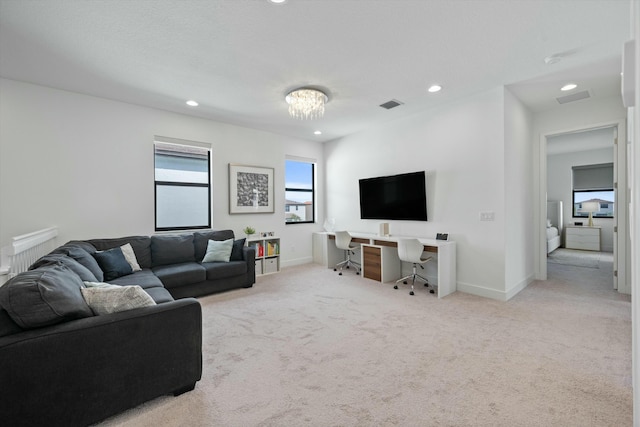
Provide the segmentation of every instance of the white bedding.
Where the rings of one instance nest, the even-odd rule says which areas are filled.
[[[547,240],[550,240],[559,235],[559,231],[557,227],[555,227],[551,226],[553,227],[547,227],[546,232]]]

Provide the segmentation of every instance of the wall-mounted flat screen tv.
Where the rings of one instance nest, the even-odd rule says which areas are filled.
[[[361,219],[403,220],[427,221],[426,175],[424,171],[388,176],[359,179],[360,203]]]

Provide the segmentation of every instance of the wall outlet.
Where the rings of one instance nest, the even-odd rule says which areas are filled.
[[[491,211],[482,211],[479,213],[480,219],[480,221],[494,221],[495,219],[495,212]]]

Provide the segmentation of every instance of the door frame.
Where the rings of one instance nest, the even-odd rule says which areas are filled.
[[[622,142],[623,146],[615,149],[614,168],[616,172],[615,180],[617,184],[616,193],[616,214],[614,219],[617,233],[614,228],[614,252],[615,256],[614,265],[617,265],[617,272],[618,292],[631,294],[627,258],[629,254],[630,242],[628,230],[627,172],[626,125],[626,119],[616,119],[616,120],[543,132],[539,135],[538,144],[538,177],[537,181],[538,187],[537,208],[534,215],[535,225],[534,229],[537,237],[536,260],[536,280],[547,280],[547,267],[546,236],[545,232],[546,227],[547,177],[547,139],[552,136],[610,127],[614,128],[614,144]]]

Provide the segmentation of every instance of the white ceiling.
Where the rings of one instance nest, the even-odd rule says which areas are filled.
[[[61,0],[38,1],[0,0],[0,76],[255,128],[304,139],[326,141],[387,121],[410,115],[505,84],[535,112],[555,107],[560,85],[570,80],[591,91],[591,100],[619,93],[621,44],[629,38],[629,0],[293,0],[277,5],[265,0]],[[284,97],[290,89],[308,85],[324,88],[330,97],[323,120],[302,121],[289,118]],[[393,98],[405,104],[389,111],[378,106]],[[428,94],[426,88],[437,81],[444,89],[436,94]],[[547,66],[543,58],[556,54],[564,60]],[[196,99],[201,105],[195,108],[184,105],[187,99]],[[321,136],[312,135],[316,129],[323,131]]]

